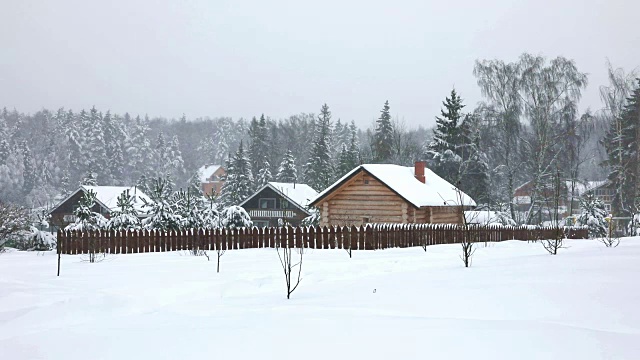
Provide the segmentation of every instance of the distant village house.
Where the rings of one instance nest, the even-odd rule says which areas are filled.
[[[276,227],[280,225],[279,222],[293,226],[299,226],[302,220],[312,214],[307,208],[311,200],[319,194],[314,189],[305,184],[289,183],[269,182],[240,204],[248,213],[253,222],[254,226],[263,227]]]
[[[223,166],[219,165],[215,165],[209,164],[201,167],[198,171],[198,176],[200,176],[200,180],[202,191],[205,195],[220,195],[221,190],[224,183],[224,179],[226,172]]]
[[[102,214],[105,218],[109,218],[112,211],[117,209],[117,199],[124,191],[129,190],[129,195],[133,197],[133,206],[138,212],[140,218],[146,217],[146,212],[143,206],[145,200],[149,203],[154,202],[147,195],[135,187],[105,186],[87,186],[83,185],[73,192],[57,204],[49,213],[51,217],[49,221],[54,230],[63,228],[76,221],[75,210],[77,209],[84,194],[91,190],[96,193],[96,203],[92,211],[98,213]]]

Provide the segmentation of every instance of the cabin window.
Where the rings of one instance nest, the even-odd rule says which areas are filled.
[[[259,208],[262,209],[275,209],[276,201],[274,198],[260,198],[259,201]]]
[[[362,223],[365,224],[370,223],[370,218],[368,217],[363,217],[362,219]]]
[[[287,200],[283,199],[281,199],[281,207],[282,209],[286,209],[289,208],[289,202]]]
[[[364,181],[365,186],[366,185],[369,184],[369,180],[367,179],[365,180]]]

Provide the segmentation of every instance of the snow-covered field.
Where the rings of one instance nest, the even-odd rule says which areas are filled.
[[[286,300],[284,276],[275,250],[263,249],[228,251],[222,258],[221,274],[215,272],[215,261],[176,253],[117,255],[93,265],[83,261],[81,256],[63,256],[61,277],[55,277],[56,255],[15,252],[0,254],[0,359],[369,359],[640,359],[640,238],[626,238],[618,248],[610,249],[595,241],[573,240],[556,256],[549,256],[539,244],[511,241],[478,248],[471,269],[462,268],[459,245],[432,246],[426,254],[421,248],[355,252],[353,260],[342,250],[315,250],[304,255],[303,281],[290,300]]]

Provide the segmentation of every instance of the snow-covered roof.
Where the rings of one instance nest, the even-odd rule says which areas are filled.
[[[117,199],[124,191],[129,190],[129,195],[133,197],[133,204],[135,209],[140,212],[145,211],[143,207],[144,204],[143,199],[150,203],[154,201],[140,190],[135,187],[107,186],[88,186],[84,185],[82,186],[86,191],[93,190],[96,194],[96,199],[107,208],[112,211],[118,208],[117,203]]]
[[[469,196],[463,192],[459,193],[463,201],[460,201],[459,196],[456,191],[456,187],[439,176],[425,166],[425,183],[423,183],[416,178],[414,172],[414,167],[407,167],[391,164],[365,164],[357,167],[344,176],[326,189],[311,201],[312,205],[339,186],[353,175],[362,170],[367,172],[380,181],[407,201],[416,207],[431,206],[448,206],[459,205],[472,206],[476,205],[475,201]]]
[[[574,184],[574,196],[582,196],[586,192],[594,189],[606,183],[606,181],[592,181],[580,182],[576,181]],[[569,192],[573,186],[571,181],[566,181],[566,186]]]
[[[203,183],[210,181],[208,180],[218,169],[222,167],[222,165],[215,165],[209,164],[203,166],[198,169],[198,174],[200,178],[200,182]]]
[[[59,202],[50,212],[52,212],[80,191],[86,192],[92,189],[96,194],[96,201],[102,206],[112,211],[117,209],[117,199],[124,191],[129,190],[129,195],[133,197],[133,205],[135,210],[141,213],[145,212],[143,199],[150,203],[154,202],[151,198],[135,187],[111,186],[92,186],[82,185],[75,191]]]
[[[249,201],[266,188],[270,188],[282,196],[309,215],[311,215],[307,208],[311,201],[310,200],[316,197],[318,193],[311,187],[305,184],[295,183],[291,183],[269,182],[260,188],[249,197],[242,202],[239,206],[243,206]]]
[[[319,193],[309,186],[305,184],[291,183],[269,182],[268,184],[274,187],[292,201],[305,208],[309,205],[310,201],[315,198]]]

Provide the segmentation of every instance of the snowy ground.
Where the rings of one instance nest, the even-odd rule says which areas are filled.
[[[316,250],[304,256],[303,282],[290,300],[286,300],[282,272],[275,250],[263,249],[229,251],[223,256],[221,274],[215,274],[215,262],[178,253],[118,255],[96,264],[83,263],[81,256],[63,256],[61,277],[55,278],[56,256],[52,253],[37,257],[35,253],[11,252],[0,255],[0,359],[342,359],[640,359],[640,238],[624,239],[619,248],[609,249],[594,241],[570,240],[558,256],[549,256],[539,244],[510,241],[479,248],[470,269],[462,268],[458,245],[432,246],[425,254],[421,248],[355,252],[353,260],[342,250]]]

